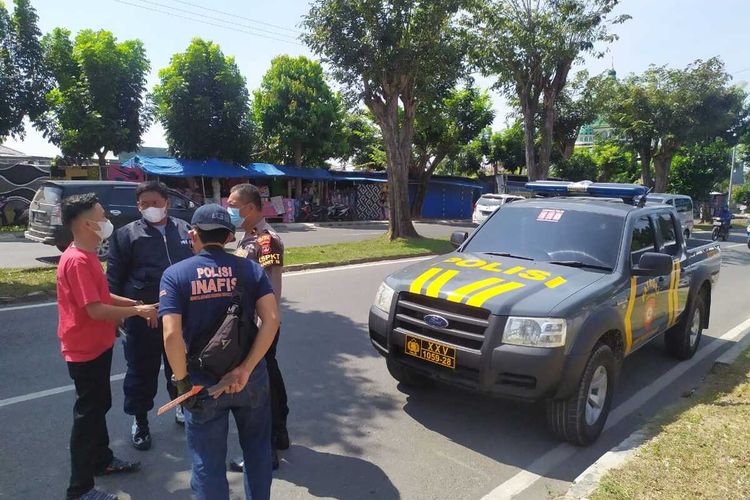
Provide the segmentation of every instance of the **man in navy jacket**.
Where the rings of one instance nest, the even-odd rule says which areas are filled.
[[[168,267],[193,255],[188,233],[189,225],[186,221],[167,216],[169,199],[167,186],[160,182],[152,181],[140,184],[136,191],[137,205],[143,217],[117,230],[110,241],[107,275],[109,286],[113,293],[147,304],[159,302],[159,284],[163,273]],[[171,382],[172,371],[164,353],[161,322],[153,328],[141,317],[125,319],[124,325],[125,335],[124,352],[127,363],[127,371],[124,383],[124,413],[135,416],[132,431],[132,444],[138,450],[148,450],[151,446],[151,438],[147,414],[154,407],[154,399],[157,393],[159,372],[163,358],[168,391],[172,400],[176,395],[176,390]],[[184,419],[179,406],[176,417],[177,423],[184,424]]]

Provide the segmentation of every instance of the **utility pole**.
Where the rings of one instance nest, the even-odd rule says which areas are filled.
[[[736,156],[736,152],[737,146],[735,145],[732,150],[732,157],[730,174],[729,181],[728,195],[727,206],[731,205],[732,194],[733,178],[735,167]]]

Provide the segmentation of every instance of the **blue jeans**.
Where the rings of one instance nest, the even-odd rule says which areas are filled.
[[[225,500],[230,498],[226,470],[228,427],[230,410],[234,416],[237,426],[240,444],[243,451],[245,496],[246,500],[269,500],[272,477],[271,416],[268,373],[265,362],[261,361],[251,375],[247,385],[240,393],[223,395],[216,399],[206,397],[203,401],[203,409],[196,412],[185,411],[187,442],[192,462],[191,487],[199,500]]]

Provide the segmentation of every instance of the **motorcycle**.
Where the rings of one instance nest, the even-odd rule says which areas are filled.
[[[337,221],[343,221],[352,220],[353,216],[352,210],[349,206],[341,204],[334,204],[329,207],[327,214],[328,220]]]
[[[718,217],[714,217],[713,220],[712,241],[716,241],[721,238],[722,241],[726,241],[728,239],[731,225],[731,222],[723,221]]]
[[[298,221],[301,222],[316,222],[324,220],[327,214],[327,209],[319,205],[314,205],[309,202],[304,202],[300,208],[299,212]]]
[[[747,242],[749,250],[750,248],[750,225],[748,225],[746,230],[747,234],[748,241]]]

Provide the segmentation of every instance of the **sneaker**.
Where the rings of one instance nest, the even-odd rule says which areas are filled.
[[[152,444],[149,426],[147,421],[143,422],[144,421],[139,422],[138,419],[134,419],[132,430],[132,439],[131,441],[134,448],[141,451],[145,451],[150,449]]]
[[[94,475],[99,476],[104,476],[121,473],[128,473],[135,472],[140,470],[141,466],[140,462],[127,462],[118,458],[114,457],[113,458],[109,465]]]
[[[283,428],[282,430],[277,433],[274,437],[274,444],[277,450],[285,450],[289,449],[290,445],[290,441],[287,429]]]
[[[179,404],[176,409],[175,416],[175,421],[177,425],[184,426],[185,424],[185,420],[184,413],[182,408]]]
[[[244,460],[242,456],[234,458],[229,461],[229,467],[230,471],[234,472],[241,473],[244,471]]]
[[[118,500],[118,496],[104,492],[96,489],[93,489],[88,492],[77,499],[78,500]]]

